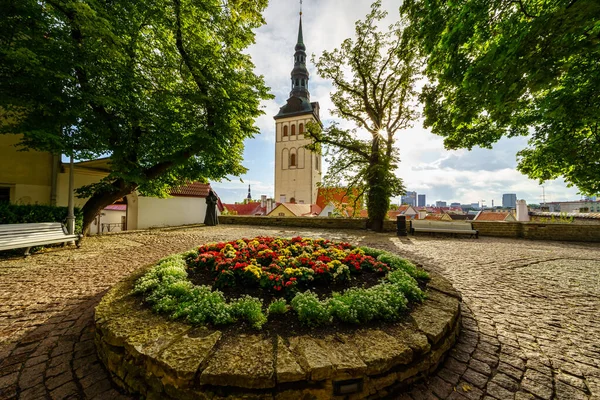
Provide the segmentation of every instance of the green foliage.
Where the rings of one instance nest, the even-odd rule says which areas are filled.
[[[405,21],[399,21],[381,32],[378,26],[386,15],[381,9],[381,2],[376,0],[365,20],[356,22],[356,39],[346,39],[339,48],[331,52],[325,51],[316,63],[318,73],[323,77],[332,81],[334,89],[331,99],[335,107],[332,112],[339,117],[355,123],[358,128],[367,131],[371,136],[368,140],[359,138],[359,131],[341,129],[335,124],[324,129],[318,124],[307,124],[307,134],[314,142],[307,148],[319,152],[323,147],[326,160],[331,164],[323,181],[326,186],[337,187],[341,184],[357,192],[357,199],[366,194],[370,229],[382,231],[391,197],[404,193],[403,181],[395,175],[400,152],[394,147],[396,131],[409,128],[418,115],[414,108],[415,83],[419,76],[420,62],[410,35],[404,33],[402,26]]]
[[[395,320],[399,318],[401,312],[406,310],[407,300],[399,286],[386,284],[380,284],[367,289],[354,288],[346,290],[343,294],[334,294],[332,299],[329,300],[328,305],[329,310],[332,316],[344,322],[353,323],[366,323],[373,320]]]
[[[309,326],[317,326],[327,324],[332,320],[326,303],[319,300],[316,294],[309,291],[295,294],[291,302],[291,306],[296,312],[300,321]]]
[[[287,302],[286,300],[282,298],[283,299],[277,299],[272,301],[268,308],[268,313],[271,314],[284,314],[288,311],[288,307]]]
[[[363,251],[366,255],[376,258],[380,255],[390,253],[388,252],[380,249],[363,246],[362,246],[358,248]]]
[[[25,205],[5,203],[0,203],[0,224],[38,223],[47,222],[57,222],[66,223],[68,211],[68,207],[58,207],[46,205]],[[74,208],[75,218],[75,232],[79,234],[82,230],[83,215],[80,208]]]
[[[253,328],[260,329],[267,321],[267,316],[262,311],[262,301],[256,298],[245,296],[234,301],[231,306],[232,313],[236,318],[245,320],[250,323]]]
[[[458,2],[419,0],[405,0],[401,8],[411,21],[410,31],[421,41],[419,46],[428,57],[427,72],[430,83],[423,88],[422,99],[425,103],[425,126],[445,138],[444,143],[448,149],[483,147],[489,148],[502,137],[529,136],[529,146],[518,153],[518,169],[531,178],[543,181],[563,177],[569,185],[577,186],[582,193],[593,194],[600,193],[598,174],[600,170],[600,67],[600,2],[591,0],[544,0],[508,1],[469,0]]]
[[[417,302],[421,302],[425,299],[425,295],[418,285],[417,281],[405,271],[401,269],[399,269],[390,272],[387,276],[386,279],[395,286],[397,287],[398,291],[404,294],[409,301]]]
[[[423,270],[418,268],[411,262],[403,258],[391,253],[386,252],[386,253],[381,254],[377,257],[378,261],[384,262],[392,267],[392,269],[398,269],[402,270],[408,274],[412,277],[416,279],[429,279],[429,275]]]
[[[261,114],[260,101],[271,97],[262,77],[254,74],[254,66],[245,49],[254,42],[254,29],[265,23],[261,15],[268,0],[223,2],[219,0],[159,0],[139,1],[117,0],[107,2],[88,0],[23,0],[4,3],[0,23],[0,133],[23,133],[22,147],[73,155],[78,159],[87,159],[109,154],[111,158],[111,174],[98,184],[87,186],[77,193],[90,198],[84,207],[84,224],[90,223],[99,209],[136,189],[145,195],[165,196],[169,188],[184,181],[218,180],[229,175],[240,175],[247,170],[241,165],[244,140],[260,132],[254,121]]]

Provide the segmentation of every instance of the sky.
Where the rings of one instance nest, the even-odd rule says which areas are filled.
[[[444,149],[442,137],[433,134],[423,127],[423,120],[417,120],[413,127],[397,133],[397,146],[400,150],[401,162],[395,174],[403,179],[407,190],[426,195],[428,205],[439,200],[449,202],[474,203],[483,201],[486,206],[501,205],[502,193],[515,193],[518,199],[524,199],[529,203],[541,203],[543,188],[537,181],[531,180],[516,170],[516,153],[527,146],[527,139],[523,137],[499,140],[492,149],[481,149],[449,151]],[[294,46],[297,38],[300,0],[271,0],[264,16],[267,24],[256,30],[256,43],[247,50],[254,62],[256,74],[263,75],[275,98],[261,103],[264,114],[255,121],[262,134],[246,141],[243,164],[249,171],[241,177],[230,177],[231,181],[211,182],[224,203],[241,202],[246,196],[250,184],[254,200],[264,194],[272,198],[274,194],[274,168],[275,124],[273,118],[289,96],[290,86],[290,73],[293,67]],[[303,0],[303,32],[307,55],[318,57],[326,50],[334,50],[347,38],[354,37],[354,22],[365,17],[370,9],[371,0]],[[309,61],[307,65],[310,74],[309,89],[312,100],[320,103],[322,121],[326,125],[336,121],[347,127],[348,123],[333,117],[330,110],[334,107],[329,97],[332,89],[330,82],[318,76],[313,63]],[[544,182],[545,201],[577,200],[581,197],[576,188],[567,188],[563,180]],[[383,0],[382,5],[389,13],[387,20],[383,21],[384,27],[397,20],[399,2],[395,0]],[[400,198],[393,198],[392,203],[398,203]]]

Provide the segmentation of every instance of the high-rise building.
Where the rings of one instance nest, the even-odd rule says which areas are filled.
[[[444,201],[436,201],[436,207],[447,207],[447,203]]]
[[[311,142],[309,138],[305,138],[304,134],[307,122],[316,122],[320,124],[319,103],[310,101],[310,94],[308,89],[309,75],[306,65],[306,48],[303,41],[302,20],[302,11],[300,17],[297,42],[295,47],[294,64],[291,74],[291,89],[290,96],[285,105],[281,107],[278,114],[274,117],[276,126],[275,163],[275,200],[281,202],[292,202],[308,204],[315,204],[317,199],[317,185],[321,180],[321,173],[322,169],[321,155],[308,150],[303,147]]]
[[[418,207],[425,207],[426,205],[426,195],[424,194],[419,194],[418,197]]]
[[[516,208],[516,202],[517,198],[516,194],[503,194],[502,201],[502,207],[505,208]]]
[[[401,197],[401,204],[407,204],[413,206],[413,207],[417,205],[417,193],[413,191],[414,192],[406,192],[406,194],[402,196]]]

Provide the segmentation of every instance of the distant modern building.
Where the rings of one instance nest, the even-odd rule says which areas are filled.
[[[408,192],[403,196],[401,196],[401,204],[403,204],[410,205],[414,207],[417,206],[417,193],[413,191],[412,192]]]
[[[452,207],[460,207],[461,205],[462,204],[458,202],[454,202],[449,205]]]
[[[436,207],[447,207],[447,202],[443,201],[436,201]]]
[[[420,194],[416,197],[418,197],[418,207],[425,207],[426,205],[426,195],[424,194]]]
[[[502,201],[502,207],[505,208],[516,208],[516,202],[517,198],[516,194],[503,194]]]

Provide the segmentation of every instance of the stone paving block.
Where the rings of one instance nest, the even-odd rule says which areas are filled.
[[[277,348],[276,352],[277,356],[276,365],[276,375],[277,383],[293,382],[305,379],[306,375],[287,346],[282,338],[278,335],[277,340]]]

